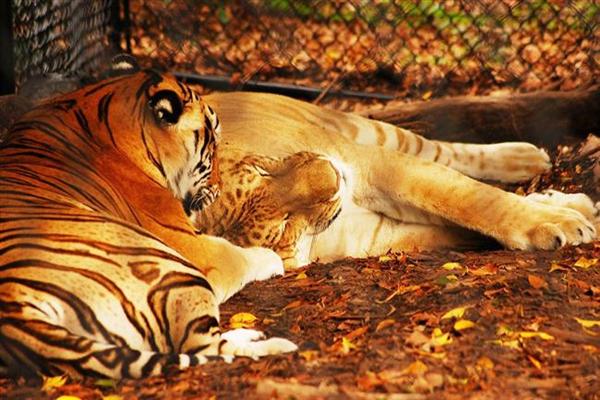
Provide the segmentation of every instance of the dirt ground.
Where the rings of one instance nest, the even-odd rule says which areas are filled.
[[[222,324],[226,330],[234,313],[250,313],[257,319],[250,324],[271,336],[287,337],[299,345],[299,352],[258,360],[239,358],[229,364],[217,361],[183,371],[172,371],[165,376],[118,382],[88,379],[80,382],[69,380],[55,388],[40,383],[0,379],[0,398],[15,399],[74,399],[266,399],[534,399],[600,399],[600,241],[591,244],[554,251],[520,252],[493,250],[478,252],[410,252],[365,259],[345,259],[329,264],[314,264],[279,278],[253,283],[222,306]],[[596,161],[590,155],[599,149],[593,140],[582,150],[579,146],[558,149],[553,170],[525,185],[509,188],[521,192],[551,187],[568,191],[585,191],[597,198]]]

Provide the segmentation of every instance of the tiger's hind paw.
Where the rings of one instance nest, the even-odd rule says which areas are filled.
[[[256,359],[263,356],[272,355],[296,351],[298,348],[294,343],[286,339],[277,337],[266,339],[264,333],[256,330],[240,328],[225,332],[221,336],[225,343],[221,348],[221,357],[226,361],[230,361],[236,356],[244,356]]]

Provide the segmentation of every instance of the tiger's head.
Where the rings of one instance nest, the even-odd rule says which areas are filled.
[[[137,90],[134,110],[141,113],[141,125],[128,132],[121,132],[115,140],[117,147],[127,148],[126,152],[138,165],[144,164],[145,169],[156,176],[156,172],[162,176],[169,188],[182,203],[185,211],[188,216],[210,205],[219,194],[220,182],[216,153],[220,135],[220,126],[218,118],[212,108],[204,102],[196,91],[167,74],[160,74],[151,70],[141,71],[130,57],[119,57],[113,60],[113,68],[120,72],[116,75],[131,74],[140,75]],[[135,117],[123,114],[120,118],[125,119]],[[122,110],[132,109],[127,107],[118,107]],[[118,105],[114,104],[110,108],[117,109]]]

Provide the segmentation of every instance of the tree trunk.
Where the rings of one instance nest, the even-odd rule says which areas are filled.
[[[406,128],[430,138],[439,140],[484,143],[504,141],[527,141],[539,145],[552,147],[557,144],[583,138],[590,133],[600,133],[600,85],[590,89],[567,92],[555,92],[551,91],[503,96],[466,96],[414,102],[393,106],[382,110],[366,111],[361,114],[370,118],[381,120]]]

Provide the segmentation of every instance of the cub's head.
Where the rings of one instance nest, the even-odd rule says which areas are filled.
[[[110,107],[121,114],[110,124],[133,125],[133,129],[125,129],[114,136],[115,145],[124,152],[138,165],[155,177],[159,175],[176,197],[180,199],[188,216],[212,203],[219,194],[220,181],[216,155],[216,150],[220,135],[219,121],[213,109],[203,101],[197,92],[168,74],[163,74],[152,70],[140,71],[132,57],[118,56],[113,62],[113,76],[134,74],[130,77],[136,82],[134,96],[118,96],[129,104],[118,104],[117,95],[113,96]],[[131,100],[136,101],[132,108]]]

